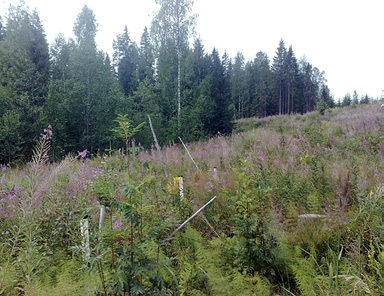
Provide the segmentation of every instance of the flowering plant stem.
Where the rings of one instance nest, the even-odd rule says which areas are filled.
[[[7,262],[3,272],[3,277],[1,278],[0,287],[0,294],[4,293],[3,292],[3,288],[4,282],[6,278],[9,266],[10,266],[11,260],[13,258],[18,241],[21,231],[21,226],[19,226],[14,239],[12,247],[9,253]]]

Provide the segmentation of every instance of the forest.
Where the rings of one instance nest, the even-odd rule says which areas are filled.
[[[91,8],[84,6],[73,25],[74,40],[58,34],[53,43],[48,44],[38,12],[29,10],[26,6],[21,4],[10,6],[7,16],[0,20],[0,163],[19,164],[31,158],[32,148],[41,130],[50,125],[54,131],[51,152],[51,159],[58,160],[68,153],[86,150],[94,154],[124,146],[122,142],[110,134],[117,114],[127,114],[135,126],[147,120],[147,114],[151,117],[161,145],[178,140],[179,135],[186,141],[196,141],[220,133],[231,134],[234,120],[254,116],[263,117],[280,114],[302,114],[318,108],[324,110],[335,105],[323,72],[303,58],[297,59],[291,46],[287,48],[282,38],[278,43],[276,53],[272,60],[263,52],[258,52],[253,60],[247,60],[240,52],[233,58],[215,49],[207,53],[202,42],[194,33],[198,15],[192,13],[192,1],[159,1],[163,4],[153,19],[150,29],[144,27],[139,45],[130,39],[129,28],[125,27],[115,39],[113,45],[114,52],[112,57],[97,48],[95,40],[98,26],[97,19]],[[147,124],[135,137],[143,147],[150,147],[153,142],[149,127]],[[360,101],[356,92],[352,98],[348,93],[339,105],[345,106]],[[369,102],[370,98],[366,97],[359,98],[361,102]]]

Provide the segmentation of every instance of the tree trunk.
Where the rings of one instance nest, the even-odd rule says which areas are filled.
[[[181,120],[181,67],[180,62],[181,64],[180,50],[178,49],[178,86],[178,91],[177,89],[178,95],[178,133],[180,136]]]

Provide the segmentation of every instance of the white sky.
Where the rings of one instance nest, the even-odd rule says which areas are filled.
[[[226,51],[233,58],[239,50],[248,59],[253,59],[258,51],[265,51],[272,62],[280,39],[284,39],[287,49],[291,44],[297,59],[305,55],[310,63],[325,72],[327,83],[336,99],[356,90],[359,95],[368,95],[375,98],[379,97],[384,89],[384,0],[379,0],[195,0],[194,12],[199,14],[196,31],[201,38],[207,52],[211,52],[215,46],[221,55]],[[42,21],[49,42],[51,43],[56,35],[61,32],[67,37],[73,37],[72,28],[77,16],[85,3],[93,10],[99,24],[96,40],[100,49],[112,54],[112,43],[117,34],[121,34],[126,24],[132,40],[139,44],[141,35],[146,25],[149,29],[153,14],[159,9],[154,0],[112,0],[108,1],[92,0],[25,0],[31,9],[36,8]],[[17,3],[17,1],[0,0],[0,15],[4,17],[9,3]]]

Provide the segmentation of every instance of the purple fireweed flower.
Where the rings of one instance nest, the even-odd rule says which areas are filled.
[[[301,132],[302,130],[299,126],[297,129],[297,132]]]
[[[44,134],[40,134],[42,139],[48,141],[52,139],[52,131],[50,125],[48,128],[43,130]]]
[[[87,152],[87,150],[85,150],[81,152],[78,151],[78,154],[81,158],[82,159],[86,158]]]
[[[4,233],[4,231],[0,234],[4,235],[8,235],[9,233],[9,231],[5,231]]]
[[[6,213],[2,216],[5,218],[9,217],[9,215],[10,214]]]
[[[338,167],[339,166],[338,163],[333,163],[333,167]]]
[[[325,152],[329,152],[331,149],[332,148],[329,147],[325,148]]]
[[[384,156],[384,152],[380,151],[379,150],[378,155],[383,156]]]
[[[7,171],[7,167],[4,166],[2,169],[2,172],[6,172]]]
[[[359,146],[359,149],[360,151],[363,150],[363,146]]]
[[[206,183],[207,187],[208,188],[212,188],[212,184],[209,182]]]
[[[279,166],[279,163],[276,159],[273,164],[275,166]]]
[[[224,178],[221,182],[221,184],[226,185],[227,183],[227,182]]]
[[[112,226],[113,228],[114,229],[119,228],[120,229],[123,224],[123,223],[118,220],[114,222]]]
[[[5,185],[7,184],[7,180],[6,179],[2,179],[2,184],[6,184]]]
[[[369,143],[364,137],[363,142],[363,144],[368,144]]]
[[[375,172],[374,177],[380,177],[380,174],[376,173]]]

